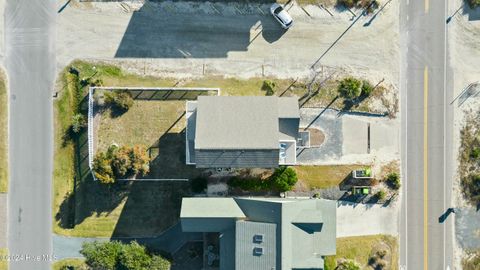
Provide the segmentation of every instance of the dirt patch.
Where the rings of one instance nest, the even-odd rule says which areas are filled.
[[[305,130],[310,132],[310,146],[313,147],[318,147],[323,144],[323,143],[325,140],[325,134],[319,129],[313,128],[309,128]]]

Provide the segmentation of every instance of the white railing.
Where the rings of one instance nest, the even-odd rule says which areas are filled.
[[[93,86],[95,87],[89,87],[88,98],[88,116],[87,123],[88,133],[87,131],[88,139],[88,155],[89,167],[92,173],[94,180],[96,180],[93,169],[93,160],[95,153],[95,136],[94,117],[95,113],[94,102],[94,94],[97,89],[100,90],[115,91],[119,90],[136,91],[182,91],[186,92],[190,91],[205,92],[211,91],[216,93],[217,96],[220,95],[220,88],[206,88],[184,87],[99,87]],[[186,181],[189,179],[142,179],[142,181]],[[116,179],[120,181],[126,181],[130,179]]]

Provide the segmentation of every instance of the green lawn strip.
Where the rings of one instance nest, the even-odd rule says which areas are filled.
[[[319,166],[298,166],[292,167],[296,170],[299,180],[305,184],[311,189],[322,189],[334,187],[339,185],[343,181],[351,174],[352,170],[364,168],[366,165],[323,165]]]
[[[67,269],[66,267],[70,266],[74,268],[72,269],[88,269],[84,259],[83,259],[77,258],[79,259],[66,259],[60,260],[54,263],[53,262],[52,269],[55,270],[60,270]]]
[[[8,262],[5,258],[6,255],[8,255],[8,249],[4,248],[0,248],[0,270],[7,270],[8,268]]]
[[[335,256],[327,256],[325,262],[325,269],[332,270],[337,267],[337,260],[342,259],[354,260],[358,264],[365,270],[368,265],[368,261],[372,254],[372,250],[378,245],[382,243],[388,245],[391,253],[391,257],[390,266],[386,269],[397,270],[398,268],[398,241],[396,237],[385,235],[373,235],[369,236],[347,237],[341,238],[337,238],[337,252]]]
[[[0,72],[0,193],[4,193],[8,191],[8,156],[7,152],[8,142],[8,129],[7,125],[8,121],[8,105],[6,84],[5,75]]]

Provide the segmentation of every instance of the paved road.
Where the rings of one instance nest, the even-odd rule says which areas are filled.
[[[401,265],[409,269],[441,269],[452,268],[452,215],[443,223],[439,223],[439,217],[450,207],[452,179],[452,145],[453,113],[448,101],[452,100],[450,72],[448,68],[446,44],[446,1],[425,1],[405,1],[401,7],[402,29],[401,45],[403,57],[402,76],[402,140],[404,144],[402,148],[403,171],[406,181],[404,188],[404,200],[402,210],[401,237]]]
[[[54,28],[55,24],[55,0],[8,0],[5,12],[6,67],[9,78],[10,100],[10,128],[9,132],[10,172],[8,244],[10,253],[17,261],[10,262],[10,270],[16,270],[49,269],[50,262],[45,256],[52,255],[51,224],[52,220],[51,201],[52,145],[53,140],[52,131],[52,104],[51,91],[55,74]]]

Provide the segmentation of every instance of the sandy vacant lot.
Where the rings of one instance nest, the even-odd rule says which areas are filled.
[[[150,2],[94,3],[79,3],[73,0],[58,16],[58,40],[57,44],[59,68],[76,58],[114,60],[126,60],[125,65],[136,71],[147,74],[185,76],[208,74],[224,74],[245,77],[268,75],[291,78],[307,76],[313,73],[310,68],[349,27],[353,23],[351,13],[328,8],[332,16],[319,6],[309,6],[302,8],[294,4],[287,6],[296,24],[288,31],[283,31],[268,12],[269,5],[252,4],[196,2],[167,2],[155,3]],[[320,60],[314,68],[319,71],[332,72],[328,67],[340,68],[345,72],[368,77],[375,81],[385,78],[387,83],[397,84],[399,62],[398,35],[399,1],[392,1],[375,16],[361,17],[329,51]],[[353,10],[359,15],[360,10]]]

